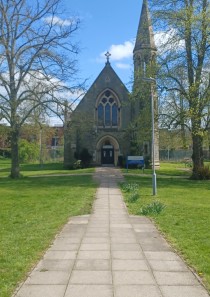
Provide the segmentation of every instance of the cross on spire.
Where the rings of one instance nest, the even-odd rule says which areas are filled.
[[[105,55],[107,59],[107,63],[109,63],[109,59],[111,55],[111,54],[108,50],[107,53]]]

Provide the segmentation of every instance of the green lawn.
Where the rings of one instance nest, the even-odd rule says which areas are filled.
[[[42,255],[44,251],[48,248],[55,235],[67,221],[70,216],[89,213],[91,209],[96,189],[96,185],[93,181],[91,176],[83,176],[44,177],[34,178],[29,177],[18,180],[11,180],[8,178],[0,178],[0,269],[0,297],[10,297],[18,282],[24,279],[26,274]]]
[[[191,167],[186,166],[183,162],[170,162],[172,163],[166,162],[161,162],[161,164],[160,169],[156,170],[156,172],[157,176],[161,175],[172,176],[185,176],[187,177],[191,175]],[[150,174],[152,173],[152,169],[145,169],[143,172],[142,169],[128,169],[128,172],[126,168],[122,169],[122,170],[124,174]]]
[[[151,215],[159,229],[164,233],[166,237],[172,244],[182,255],[189,265],[196,269],[197,273],[202,276],[205,283],[210,291],[210,181],[193,181],[188,179],[176,178],[166,178],[159,176],[157,179],[157,184],[158,194],[156,197],[152,196],[152,182],[150,176],[133,176],[125,175],[125,179],[126,183],[135,183],[139,185],[139,198],[136,202],[128,203],[129,193],[124,194],[130,213],[134,214],[138,214],[142,206],[149,204],[154,200],[158,200],[167,206],[160,215]]]
[[[40,166],[40,164],[21,164],[20,167],[20,171],[23,176],[45,175],[49,175],[68,174],[87,174],[92,173],[96,170],[93,168],[89,168],[73,170],[67,170],[63,168],[63,163],[47,163]],[[0,177],[8,177],[10,173],[11,164],[11,160],[9,159],[0,159]]]

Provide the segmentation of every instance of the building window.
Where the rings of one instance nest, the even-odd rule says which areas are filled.
[[[98,107],[98,123],[99,125],[103,125],[104,119],[104,115],[103,106],[101,103]]]
[[[102,95],[98,103],[98,106],[96,107],[97,115],[98,126],[100,127],[115,128],[119,125],[120,109],[118,102],[118,101],[115,96],[111,91],[107,90]]]
[[[108,102],[105,106],[105,126],[110,126],[111,112],[110,105]]]
[[[115,102],[112,106],[112,126],[117,126],[117,121],[118,113],[118,109],[116,104]]]

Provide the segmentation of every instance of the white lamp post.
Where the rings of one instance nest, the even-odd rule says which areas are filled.
[[[157,184],[156,180],[155,163],[155,133],[154,116],[154,96],[152,83],[153,84],[157,83],[155,82],[157,81],[153,78],[143,78],[143,81],[151,83],[151,109],[152,127],[152,178],[153,194],[154,196],[157,195]]]

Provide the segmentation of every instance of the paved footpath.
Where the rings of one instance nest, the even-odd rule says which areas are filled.
[[[67,225],[65,226],[43,258],[16,293],[15,297],[205,297],[210,296],[199,282],[197,277],[191,272],[180,258],[172,249],[158,232],[150,220],[144,217],[129,216],[122,198],[121,192],[117,186],[117,181],[122,178],[119,170],[112,168],[97,168],[96,178],[101,182],[97,192],[92,215],[71,218]]]

